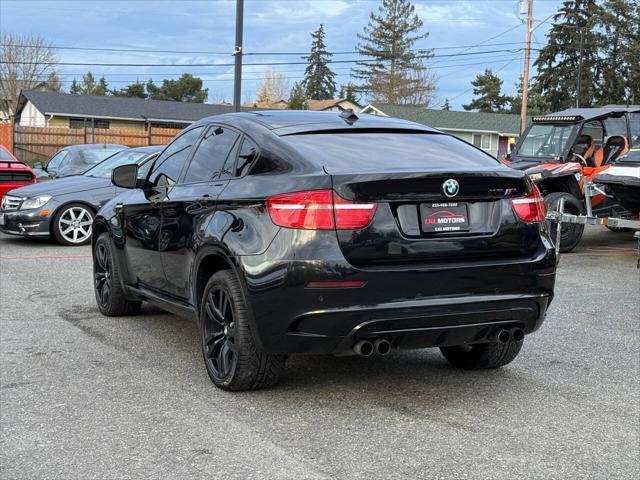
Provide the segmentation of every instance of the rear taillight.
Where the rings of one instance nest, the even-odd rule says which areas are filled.
[[[511,199],[514,211],[520,219],[529,223],[540,222],[545,219],[546,211],[543,198],[537,186],[533,185],[531,193],[525,196]]]
[[[372,220],[377,207],[377,203],[360,203],[347,201],[332,190],[314,190],[277,195],[269,198],[266,203],[270,215],[274,223],[280,226],[291,228],[316,230],[341,229],[345,230],[360,229],[366,227]]]

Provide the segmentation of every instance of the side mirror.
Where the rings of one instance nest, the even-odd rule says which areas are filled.
[[[138,164],[128,164],[116,167],[112,172],[111,180],[114,185],[118,187],[129,189],[135,189],[138,185]]]
[[[37,161],[35,162],[34,162],[33,166],[35,169],[44,170],[45,170],[45,168],[42,164],[41,162]]]

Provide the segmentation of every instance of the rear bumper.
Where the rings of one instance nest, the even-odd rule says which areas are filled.
[[[4,212],[0,210],[0,216],[3,216],[0,220],[0,231],[6,234],[26,236],[48,237],[50,234],[50,216],[40,216],[40,209],[34,210],[23,210]]]
[[[416,348],[489,342],[498,328],[521,328],[527,334],[534,332],[543,323],[547,308],[552,299],[555,279],[555,254],[550,242],[544,237],[534,257],[495,261],[362,269],[353,267],[327,242],[320,241],[328,258],[324,260],[269,261],[282,245],[275,241],[263,255],[240,258],[258,341],[264,350],[271,353],[329,353],[338,355],[349,354],[354,343],[360,339],[387,338],[396,348]],[[310,282],[355,281],[366,282],[362,288],[308,288]]]

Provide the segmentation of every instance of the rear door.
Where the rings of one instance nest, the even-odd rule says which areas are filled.
[[[539,236],[538,225],[526,225],[516,219],[510,199],[527,193],[529,187],[524,174],[502,165],[494,158],[458,139],[447,135],[428,133],[377,133],[343,133],[330,135],[299,135],[290,139],[291,143],[308,157],[315,157],[332,177],[334,191],[348,201],[377,203],[377,211],[371,224],[362,230],[337,230],[338,241],[345,258],[354,265],[366,267],[389,263],[432,263],[505,258],[531,254],[538,248]]]
[[[217,198],[228,183],[231,172],[224,165],[234,165],[241,134],[227,126],[211,125],[204,134],[195,149],[181,181],[170,188],[163,202],[163,219],[160,240],[160,254],[166,277],[167,290],[171,295],[187,301],[190,294],[189,279],[197,246],[204,233],[204,230],[216,207]]]
[[[148,180],[151,186],[144,191],[140,189],[133,191],[122,203],[122,213],[126,232],[125,253],[129,266],[129,271],[135,275],[139,285],[150,289],[166,291],[167,287],[164,272],[160,258],[159,250],[162,219],[162,203],[166,197],[170,185],[177,182],[186,164],[194,145],[203,131],[203,127],[199,126],[186,131],[179,136],[160,154],[151,168]]]

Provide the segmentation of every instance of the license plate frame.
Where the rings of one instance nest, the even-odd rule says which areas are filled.
[[[439,202],[437,203],[426,203],[420,204],[420,219],[421,231],[428,234],[437,233],[460,232],[467,232],[470,228],[470,224],[468,204],[461,202]]]

